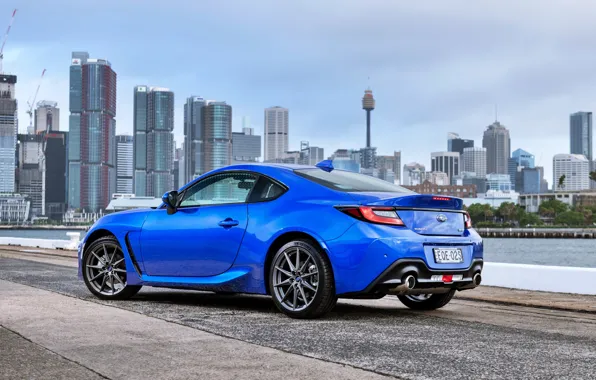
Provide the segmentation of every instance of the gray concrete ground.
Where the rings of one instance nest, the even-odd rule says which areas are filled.
[[[407,310],[393,297],[372,301],[344,301],[326,318],[313,321],[292,320],[277,312],[269,298],[254,296],[221,296],[208,293],[145,288],[131,301],[107,302],[95,299],[77,279],[72,260],[65,258],[44,258],[45,262],[9,258],[4,254],[0,261],[0,325],[51,351],[78,370],[91,370],[109,378],[202,378],[330,378],[372,378],[383,375],[405,379],[486,378],[500,379],[565,378],[575,379],[592,378],[596,370],[596,315],[457,299],[440,311],[420,313]],[[1,356],[13,357],[4,353],[4,333],[0,338]],[[29,361],[32,372],[37,365],[37,360]],[[8,368],[19,368],[17,363]]]

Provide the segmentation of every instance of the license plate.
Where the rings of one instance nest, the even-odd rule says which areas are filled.
[[[463,263],[463,256],[461,248],[434,248],[433,251],[436,263]]]

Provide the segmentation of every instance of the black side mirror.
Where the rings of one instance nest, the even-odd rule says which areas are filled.
[[[162,196],[162,200],[167,207],[167,213],[170,215],[176,212],[178,201],[178,192],[175,190],[167,192]]]

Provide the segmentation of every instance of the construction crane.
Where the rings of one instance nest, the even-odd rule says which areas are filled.
[[[4,48],[14,20],[17,10],[18,9],[14,9],[6,32],[3,37],[2,44],[0,48],[0,74],[3,73],[3,64],[2,66]]]
[[[28,99],[27,104],[28,105],[27,114],[29,115],[30,121],[27,133],[34,133],[33,128],[33,109],[41,84],[41,83],[46,71],[46,69],[45,68],[42,72],[40,80],[32,100],[31,103]]]

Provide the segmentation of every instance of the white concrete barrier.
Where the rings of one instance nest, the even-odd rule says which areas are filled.
[[[50,249],[56,249],[77,250],[80,237],[80,232],[69,232],[65,234],[70,237],[70,240],[48,239],[23,238],[11,237],[0,237],[0,245],[13,245],[27,247],[32,247]]]
[[[528,290],[591,295],[596,295],[596,268],[587,268],[537,265],[516,264],[485,262],[482,274],[482,285]]]

